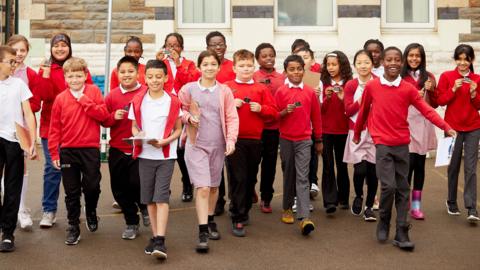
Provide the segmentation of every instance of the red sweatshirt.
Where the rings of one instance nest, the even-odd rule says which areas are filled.
[[[109,143],[111,147],[114,147],[127,154],[132,154],[132,146],[121,139],[128,138],[132,136],[132,121],[128,119],[128,109],[122,120],[116,120],[114,118],[116,110],[129,108],[130,104],[132,101],[133,97],[142,91],[147,90],[146,86],[142,85],[139,89],[123,93],[119,87],[113,89],[105,99],[105,103],[110,114],[107,120],[103,122],[103,126],[110,127],[110,136],[111,138]]]
[[[295,108],[293,112],[286,115],[280,119],[280,125],[279,130],[281,138],[293,141],[310,140],[312,133],[312,127],[315,139],[320,139],[322,135],[322,122],[320,108],[320,104],[318,98],[315,94],[314,90],[306,85],[303,85],[303,88],[290,88],[288,84],[287,84],[280,87],[275,94],[275,100],[278,111],[284,110],[288,104],[293,104],[300,101],[300,106]]]
[[[79,100],[74,97],[69,89],[59,94],[55,100],[52,110],[52,115],[50,127],[50,132],[48,140],[48,147],[52,160],[59,160],[59,148],[99,148],[100,138],[100,123],[106,120],[109,116],[109,114],[102,97],[100,90],[97,86],[86,84],[84,90],[83,94]]]
[[[239,83],[234,80],[225,83],[232,91],[234,97],[245,101],[245,98],[249,98],[251,102],[258,102],[262,107],[260,112],[251,112],[249,103],[245,103],[239,108],[236,109],[239,117],[239,129],[238,138],[249,139],[256,139],[260,140],[261,138],[265,120],[276,118],[278,114],[271,93],[263,84],[257,83],[250,84],[244,83]]]
[[[393,146],[408,145],[410,142],[410,134],[407,120],[408,114],[408,107],[412,105],[434,124],[447,132],[451,127],[436,113],[434,109],[427,104],[418,93],[417,89],[402,79],[398,87],[382,85],[379,78],[367,82],[362,98],[362,102],[359,114],[354,128],[355,134],[354,139],[359,139],[363,127],[368,118],[367,126],[375,144]]]
[[[277,89],[285,84],[285,76],[281,73],[279,73],[274,70],[273,72],[269,73],[262,69],[259,69],[254,73],[253,78],[255,82],[261,83],[265,85],[270,91],[272,97],[274,97]],[[264,129],[272,130],[276,130],[279,128],[279,124],[278,120],[267,120],[265,122]]]
[[[425,91],[426,96],[424,98],[429,105],[434,108],[435,108],[439,107],[436,101],[438,97],[437,98],[438,91],[434,88],[434,91]],[[419,92],[422,88],[419,84],[411,75],[408,75],[404,77],[403,78],[404,81],[411,83]],[[432,82],[434,87],[437,87],[436,86],[436,81],[434,75],[429,72],[428,71],[428,76],[429,78]]]
[[[233,62],[227,59],[223,59],[223,60],[220,66],[220,70],[217,75],[216,80],[221,83],[224,83],[235,79],[236,75],[233,70]],[[176,83],[183,86],[185,84],[189,82],[196,81],[201,77],[201,72],[197,69],[192,70],[178,69],[176,77]]]
[[[440,105],[447,105],[445,113],[445,121],[451,125],[455,131],[468,132],[480,128],[480,116],[478,111],[480,108],[480,76],[471,72],[468,76],[471,80],[477,82],[477,88],[476,90],[477,94],[475,98],[471,100],[469,91],[470,85],[469,83],[463,83],[461,88],[458,89],[454,94],[452,89],[456,79],[464,78],[457,70],[451,70],[443,73],[440,77],[437,89],[438,93],[437,98],[437,103]]]
[[[52,63],[51,67],[50,78],[47,79],[42,77],[43,73],[43,70],[40,70],[38,74],[40,78],[41,82],[42,88],[39,92],[39,99],[43,101],[41,113],[40,126],[40,137],[45,139],[49,137],[49,131],[51,115],[52,106],[57,95],[69,87],[68,86],[65,81],[63,70],[62,66],[55,63]],[[90,74],[87,70],[87,77],[86,84],[93,84],[93,82]]]
[[[41,107],[40,91],[45,87],[42,87],[42,81],[41,79],[35,71],[29,67],[26,67],[26,72],[28,80],[28,86],[33,96],[31,97],[29,101],[31,108],[34,113],[40,111]]]
[[[351,117],[358,113],[360,109],[360,103],[357,101],[354,102],[354,97],[356,92],[359,85],[359,80],[360,79],[356,78],[354,79],[349,81],[345,84],[344,91],[344,97],[345,113],[348,118],[349,122],[349,129],[353,131],[355,123],[349,118]],[[372,73],[371,75],[372,75],[371,79],[374,79],[378,77]],[[365,124],[362,130],[366,128]]]
[[[120,83],[118,77],[118,75],[117,68],[114,68],[111,73],[110,82],[110,90],[112,90],[118,87],[119,87]],[[138,68],[138,80],[141,84],[145,85],[145,66],[146,65],[139,63]]]
[[[345,113],[345,108],[344,101],[338,98],[337,94],[333,93],[329,100],[326,96],[326,89],[332,85],[328,84],[323,86],[323,102],[321,108],[322,115],[323,133],[326,134],[348,134],[348,119]]]

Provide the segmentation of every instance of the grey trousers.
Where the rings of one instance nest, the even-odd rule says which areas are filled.
[[[311,149],[312,141],[311,139],[300,141],[292,141],[280,138],[280,150],[281,162],[283,173],[283,188],[284,192],[283,197],[283,210],[291,209],[294,203],[294,197],[297,196],[297,218],[299,219],[308,218],[310,214],[309,211],[309,190],[310,186],[308,177],[309,173],[309,164],[311,156]]]
[[[448,205],[456,204],[457,198],[457,193],[458,179],[462,156],[462,151],[464,148],[464,177],[465,181],[464,188],[464,204],[466,209],[476,209],[477,195],[477,176],[476,174],[478,158],[478,149],[480,137],[480,129],[479,129],[468,132],[458,132],[455,142],[450,164],[448,168]]]
[[[396,222],[397,226],[404,226],[408,225],[407,217],[410,188],[407,179],[409,171],[409,150],[408,145],[394,146],[376,145],[376,172],[381,184],[380,209],[380,218],[388,222],[390,222],[393,203],[395,203],[397,214]]]

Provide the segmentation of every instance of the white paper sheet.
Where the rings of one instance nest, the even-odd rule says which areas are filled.
[[[436,152],[436,156],[435,167],[446,166],[450,165],[451,156],[453,152],[455,142],[455,138],[453,137],[446,137],[444,138],[439,140],[438,143]]]

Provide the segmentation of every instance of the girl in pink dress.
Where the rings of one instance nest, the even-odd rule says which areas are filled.
[[[412,176],[413,178],[413,186],[411,198],[411,205],[410,214],[412,218],[419,220],[424,220],[424,214],[421,210],[421,198],[425,176],[425,165],[426,155],[428,151],[436,149],[437,142],[434,125],[429,121],[416,109],[412,106],[409,107],[408,118],[411,141],[409,145],[410,159],[409,175],[408,176],[409,185],[412,187]],[[419,93],[425,100],[429,104],[434,108],[438,106],[435,100],[435,88],[436,84],[434,76],[426,70],[426,58],[424,49],[422,45],[417,43],[412,43],[406,47],[404,54],[405,55],[401,75],[404,80],[409,82],[419,90]]]
[[[376,77],[372,72],[373,64],[373,58],[370,52],[365,50],[359,50],[354,57],[354,65],[358,74],[358,78],[348,81],[345,86],[344,103],[346,116],[349,117],[349,131],[346,145],[343,157],[343,162],[347,163],[354,164],[354,174],[353,181],[356,195],[351,208],[351,213],[357,216],[361,214],[363,203],[363,186],[366,179],[367,186],[367,194],[364,213],[364,221],[376,221],[376,217],[372,209],[378,185],[378,181],[376,176],[375,157],[375,145],[365,125],[362,130],[359,144],[353,144],[354,127],[360,107],[362,96],[366,83]]]
[[[185,160],[191,181],[196,191],[195,201],[199,225],[199,240],[196,248],[197,252],[208,252],[208,239],[216,240],[220,238],[214,218],[214,213],[225,157],[234,152],[238,133],[239,121],[232,92],[228,87],[216,81],[216,76],[219,71],[220,61],[217,55],[210,51],[203,51],[198,58],[197,65],[201,72],[201,78],[197,81],[188,83],[182,87],[179,93],[179,97],[182,103],[182,108],[184,112],[183,121],[187,126],[181,141],[185,143]]]

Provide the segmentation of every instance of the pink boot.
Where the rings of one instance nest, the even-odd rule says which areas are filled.
[[[425,217],[423,212],[420,210],[421,204],[421,195],[422,191],[418,190],[413,190],[412,193],[411,207],[410,214],[413,219],[420,220],[424,220]]]

